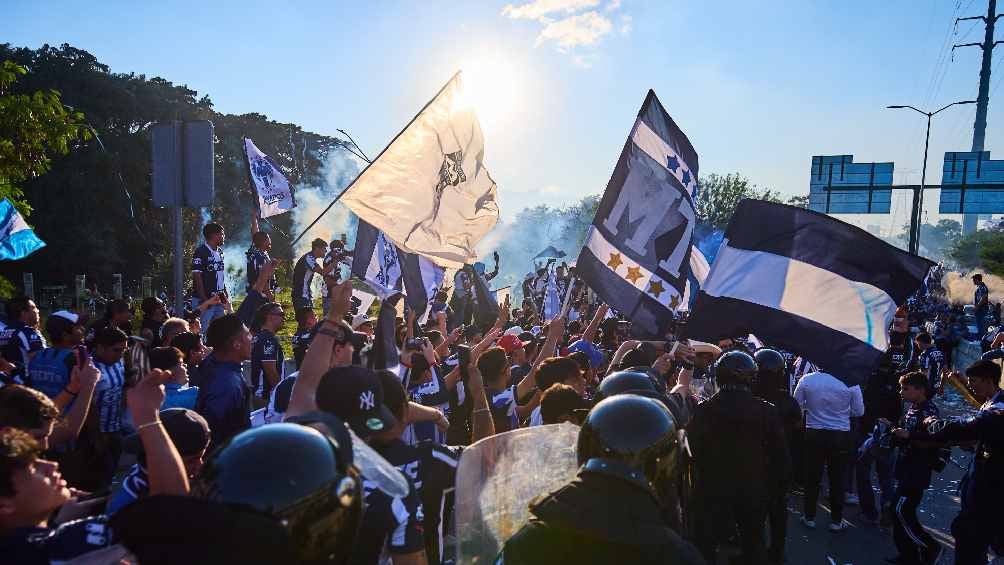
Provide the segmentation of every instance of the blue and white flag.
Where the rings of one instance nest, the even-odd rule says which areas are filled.
[[[274,160],[259,150],[250,138],[244,138],[247,163],[249,167],[249,175],[255,187],[258,198],[260,217],[265,218],[284,213],[289,211],[296,207],[296,201],[289,183]]]
[[[673,319],[673,311],[681,304],[689,269],[695,214],[692,196],[697,187],[698,155],[687,138],[664,109],[653,91],[649,91],[608,184],[576,264],[580,276],[604,302],[630,319],[639,336],[662,338]]]
[[[932,263],[886,243],[860,229],[823,214],[786,205],[746,199],[740,203],[726,231],[724,241],[700,291],[686,328],[687,337],[710,342],[753,333],[768,344],[797,354],[851,386],[865,382],[888,347],[888,330],[898,306],[919,288]]]
[[[402,291],[406,297],[406,305],[415,310],[418,317],[422,318],[429,304],[434,298],[436,293],[442,286],[445,274],[445,269],[423,256],[402,251],[381,231],[361,219],[360,218],[353,257],[352,268],[353,276],[366,281],[382,299]]]
[[[691,310],[696,299],[699,290],[704,283],[710,271],[710,265],[708,259],[696,244],[691,249],[690,264],[690,272],[687,279],[685,291],[680,309],[683,310]]]
[[[38,238],[18,211],[8,199],[3,199],[0,203],[0,260],[19,260],[47,245],[42,240]]]

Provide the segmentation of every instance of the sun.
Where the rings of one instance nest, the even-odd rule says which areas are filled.
[[[507,121],[514,119],[518,115],[523,99],[523,76],[519,68],[502,53],[492,53],[487,55],[473,56],[461,66],[465,100],[473,106],[482,128],[486,133],[502,131],[506,126]]]

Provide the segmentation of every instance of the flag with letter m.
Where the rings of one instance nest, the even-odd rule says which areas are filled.
[[[673,312],[681,303],[690,267],[690,256],[695,217],[693,198],[697,186],[698,156],[688,139],[665,110],[653,91],[649,91],[610,179],[576,264],[579,275],[606,303],[630,319],[638,336],[662,338],[673,318]]]

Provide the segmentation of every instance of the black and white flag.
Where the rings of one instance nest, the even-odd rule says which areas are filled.
[[[287,212],[296,207],[296,201],[289,183],[277,164],[270,157],[259,150],[250,138],[244,138],[245,152],[251,180],[255,187],[258,198],[260,217],[265,218]]]
[[[462,77],[459,71],[342,194],[341,201],[360,218],[382,231],[403,250],[428,257],[438,264],[451,268],[458,268],[476,259],[475,246],[497,223],[499,211],[496,199],[496,185],[486,168],[484,137],[473,108],[464,92]]]
[[[415,310],[418,317],[422,318],[435,294],[443,285],[445,269],[423,256],[402,251],[382,232],[360,218],[352,264],[352,275],[367,282],[382,299],[402,291],[406,297],[406,305]]]
[[[687,138],[664,109],[653,91],[649,91],[608,184],[576,264],[579,275],[606,303],[629,318],[640,335],[661,339],[673,318],[673,312],[681,303],[689,271],[691,247],[695,218],[693,195],[697,187],[698,155]]]
[[[698,295],[686,327],[687,337],[710,342],[752,333],[770,345],[792,351],[852,386],[866,381],[888,346],[888,331],[898,305],[918,289],[933,263],[894,247],[860,229],[823,214],[786,205],[746,199],[740,203],[726,231],[724,241]]]

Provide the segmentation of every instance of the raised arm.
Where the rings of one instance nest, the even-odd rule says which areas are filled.
[[[602,321],[605,317],[609,309],[608,304],[602,303],[597,309],[597,310],[589,324],[586,328],[581,337],[582,340],[591,342],[594,341],[595,335]]]
[[[565,320],[559,316],[551,320],[545,342],[527,377],[521,380],[517,387],[516,398],[524,398],[536,385],[535,379],[537,370],[544,360],[554,355],[555,348],[559,340],[564,335]]]
[[[96,385],[102,376],[100,372],[88,358],[87,364],[83,369],[75,365],[72,370],[69,384],[54,402],[62,410],[71,400],[75,399],[66,415],[58,423],[50,437],[50,446],[54,447],[74,440],[78,437],[87,418]]]
[[[340,284],[330,286],[331,308],[307,351],[301,364],[299,375],[294,385],[285,418],[288,418],[316,410],[315,393],[322,377],[329,369],[337,330],[332,329],[342,321],[345,314],[350,311],[352,287],[350,278]]]
[[[165,396],[163,384],[171,378],[171,372],[153,369],[135,386],[127,392],[127,403],[134,422],[140,435],[145,455],[151,495],[187,495],[189,491],[188,479],[181,457],[159,419],[159,410]]]

